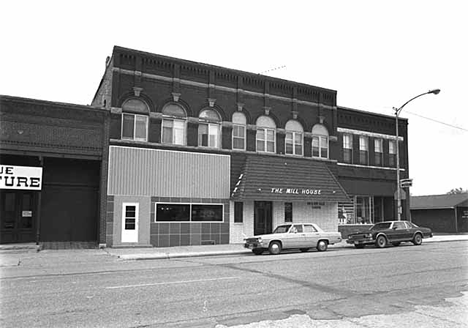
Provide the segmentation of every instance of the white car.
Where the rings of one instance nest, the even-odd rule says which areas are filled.
[[[300,249],[300,251],[305,252],[311,248],[315,248],[319,251],[326,251],[328,246],[342,241],[342,237],[340,232],[325,232],[317,225],[313,223],[292,223],[278,226],[271,234],[260,235],[245,239],[244,247],[252,250],[255,255],[261,255],[264,251],[268,250],[270,254],[275,255],[279,254],[284,249]]]

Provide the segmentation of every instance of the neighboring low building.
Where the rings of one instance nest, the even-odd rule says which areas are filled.
[[[468,193],[462,193],[458,194],[447,194],[439,195],[417,196],[411,197],[411,212],[412,222],[418,225],[431,228],[435,232],[442,232],[451,233],[468,232]]]
[[[107,165],[108,138],[105,132],[106,119],[109,115],[108,111],[86,106],[7,96],[0,96],[0,244],[36,242],[42,244],[87,244],[95,246],[103,239],[100,235],[105,236],[105,227],[100,220],[101,216],[105,216],[105,194]]]

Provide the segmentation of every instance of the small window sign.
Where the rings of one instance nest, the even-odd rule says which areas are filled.
[[[22,211],[22,217],[32,217],[32,211]]]

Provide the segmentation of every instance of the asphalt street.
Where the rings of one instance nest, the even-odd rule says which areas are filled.
[[[446,299],[460,300],[468,288],[468,244],[465,240],[444,243],[428,243],[417,247],[410,244],[382,249],[370,248],[359,250],[352,248],[335,248],[323,253],[312,251],[306,253],[290,252],[275,256],[246,254],[226,256],[186,258],[167,260],[128,261],[111,256],[103,251],[56,251],[52,257],[45,252],[27,254],[21,257],[22,264],[1,266],[1,327],[235,327],[297,327],[299,319],[305,327],[321,327],[313,323],[340,323],[350,327],[383,327],[393,322],[392,315],[400,318],[417,313],[421,308],[450,309],[453,302]],[[435,327],[463,327],[466,317],[446,311],[446,317],[428,317]],[[358,325],[356,320],[378,320],[370,326]]]

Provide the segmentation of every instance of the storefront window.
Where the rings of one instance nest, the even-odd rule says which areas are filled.
[[[192,204],[156,204],[156,222],[181,222],[194,221],[198,222],[203,221],[223,221],[223,205]]]
[[[286,204],[285,202],[285,212],[284,216],[285,218],[285,222],[292,222],[293,220],[293,204],[291,202],[287,202]]]
[[[194,221],[223,221],[222,210],[223,212],[223,206],[221,205],[192,205],[192,209],[191,214],[192,212],[191,220]]]
[[[190,221],[190,205],[186,204],[156,204],[156,221],[170,221],[168,222],[175,221]]]
[[[243,202],[235,202],[234,205],[234,222],[237,223],[242,223],[243,221]]]

